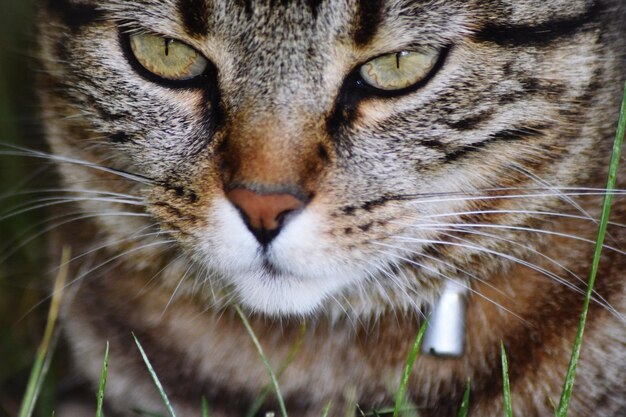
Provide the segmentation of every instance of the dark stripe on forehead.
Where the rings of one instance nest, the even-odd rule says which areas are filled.
[[[311,10],[314,19],[318,19],[317,18],[319,12],[319,9],[324,0],[305,0]]]
[[[494,25],[488,24],[475,34],[474,38],[479,41],[496,43],[502,45],[506,45],[513,46],[518,45],[522,46],[527,45],[547,44],[563,37],[575,34],[597,18],[603,8],[598,1],[584,13],[575,17],[548,22],[536,25],[526,25],[522,26],[506,25]]]
[[[280,7],[285,8],[292,4],[300,6],[308,7],[314,19],[318,16],[320,7],[325,0],[265,0],[265,2],[257,1],[257,5],[262,5],[269,6],[270,9],[274,9]],[[247,15],[253,15],[253,0],[232,0],[237,6],[244,10]]]
[[[206,0],[178,0],[178,12],[181,17],[187,33],[193,36],[199,36],[206,35],[208,31],[208,19],[210,11]]]
[[[354,37],[355,43],[360,46],[363,46],[369,43],[375,35],[378,27],[382,20],[382,14],[383,0],[357,0],[357,16],[355,24]]]
[[[84,26],[89,25],[104,18],[104,13],[93,4],[82,2],[78,3],[70,0],[45,0],[44,5],[45,9],[52,15],[58,18],[73,31],[77,31]]]
[[[251,15],[252,13],[252,7],[251,0],[233,0],[234,3],[238,6],[244,10],[247,15]]]

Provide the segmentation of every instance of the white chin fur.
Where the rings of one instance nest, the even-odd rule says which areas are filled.
[[[279,276],[265,276],[261,274],[252,273],[239,275],[234,281],[235,290],[242,305],[253,311],[271,316],[304,316],[313,314],[319,309],[327,297],[326,290],[314,282],[303,281],[293,277],[283,275]]]
[[[319,235],[317,231],[320,223],[313,213],[305,212],[291,222],[287,226],[275,240],[264,255],[261,250],[260,246],[245,226],[238,213],[230,203],[224,201],[218,203],[210,217],[218,220],[207,235],[202,247],[204,255],[202,260],[210,270],[216,271],[226,284],[234,290],[238,300],[245,308],[271,316],[302,316],[314,314],[329,300],[341,293],[346,288],[359,286],[365,274],[359,274],[356,262],[352,265],[337,259],[336,250],[328,245]],[[271,272],[263,265],[270,261],[276,272]]]

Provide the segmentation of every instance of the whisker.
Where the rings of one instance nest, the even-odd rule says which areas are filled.
[[[59,205],[87,201],[120,204],[145,207],[146,204],[135,200],[131,200],[112,198],[88,197],[52,197],[48,198],[44,198],[29,202],[9,209],[8,213],[4,214],[0,217],[0,222],[25,213],[39,209],[51,207]],[[34,204],[36,205],[29,206],[29,204]]]
[[[498,288],[493,285],[486,280],[481,278],[474,274],[464,269],[460,268],[453,264],[445,261],[434,256],[429,255],[425,254],[420,254],[421,257],[428,259],[435,262],[441,263],[447,267],[452,268],[473,279],[483,284],[493,290],[508,298],[510,298],[505,292]]]
[[[585,238],[580,236],[559,232],[520,226],[513,226],[500,224],[480,223],[433,223],[429,224],[403,224],[408,227],[425,228],[450,227],[487,228],[531,232],[553,236],[562,237],[587,243],[594,245],[596,244],[595,240]],[[618,253],[622,255],[626,255],[626,252],[609,245],[603,245],[603,248]]]
[[[432,194],[424,197],[428,199],[419,199],[423,197],[419,195],[409,197],[405,196],[401,196],[403,200],[411,200],[413,203],[420,204],[450,202],[478,201],[514,199],[543,198],[548,198],[558,196],[565,194],[569,196],[574,196],[578,197],[585,196],[603,196],[611,194],[617,196],[626,195],[626,190],[607,190],[603,191],[576,191],[565,193],[538,193],[502,195],[485,195],[471,196],[472,192],[466,192],[458,195],[460,197],[451,198],[447,196],[455,194],[453,193],[443,194],[439,197],[433,198]]]
[[[470,292],[482,298],[517,318],[524,323],[528,324],[527,320],[523,319],[523,318],[495,301],[475,290],[466,284],[460,281],[446,275],[435,269],[411,259],[392,253],[385,251],[380,251],[388,256],[392,256],[407,263],[429,271],[438,275],[447,280],[455,283]],[[381,242],[381,246],[385,246],[397,250],[402,248],[393,245],[383,244]]]
[[[503,258],[515,263],[529,268],[555,281],[564,285],[569,289],[580,294],[584,294],[583,290],[565,281],[560,277],[552,272],[535,264],[516,257],[512,255],[496,251],[463,239],[457,236],[449,235],[447,236],[466,243],[461,243],[430,239],[425,239],[402,236],[392,237],[397,240],[417,243],[437,245],[457,247],[473,250],[484,253]],[[605,305],[594,297],[594,301],[606,308],[613,313],[617,315],[618,318],[622,319],[622,315],[610,305]],[[374,244],[382,244],[374,242]],[[418,255],[417,251],[415,254]]]
[[[80,254],[70,259],[69,261],[58,266],[49,271],[50,273],[54,272],[62,267],[67,265],[80,259],[91,254],[104,249],[130,241],[143,239],[149,237],[158,236],[164,232],[160,230],[155,232],[145,233],[140,233],[151,228],[159,226],[157,222],[140,229],[136,231],[130,236],[125,238],[112,241],[98,246]]]
[[[168,308],[175,298],[176,295],[183,283],[189,275],[190,272],[193,266],[194,265],[190,265],[185,272],[172,293],[161,314],[160,318],[162,319],[164,316]]]
[[[142,250],[152,247],[169,244],[176,243],[176,240],[166,240],[164,241],[152,242],[129,250],[110,258],[76,277],[65,284],[61,290],[64,291],[71,286],[75,284],[97,270],[123,257]],[[35,304],[22,316],[17,320],[14,326],[18,325],[20,322],[37,308],[54,296],[54,291]],[[162,250],[168,249],[166,248]]]
[[[490,210],[484,210],[462,211],[420,216],[421,218],[430,219],[442,218],[467,215],[488,215],[495,214],[493,215],[506,214],[526,214],[534,216],[559,217],[564,218],[597,222],[597,220],[591,217],[555,212],[545,211],[523,210],[494,209]],[[608,223],[617,227],[625,228],[626,224],[612,222]]]
[[[70,219],[55,223],[47,227],[41,231],[25,240],[20,241],[15,247],[15,243],[9,246],[11,250],[0,258],[0,263],[4,263],[7,259],[29,243],[55,229],[62,226],[76,221],[100,217],[152,217],[145,213],[121,212],[86,212],[80,211],[78,212],[72,213],[60,216],[57,218],[62,218],[72,216]],[[43,224],[47,224],[50,220],[46,220]]]
[[[540,256],[556,266],[562,269],[581,283],[586,286],[588,283],[572,271],[564,266],[560,263],[552,258],[536,250],[512,240],[502,238],[496,235],[472,231],[467,231],[467,233],[484,236],[494,239],[508,242],[519,246],[535,254]],[[621,319],[622,315],[610,303],[594,290],[592,300]],[[563,278],[555,274],[552,278],[558,283],[573,291],[582,295],[585,293],[584,290],[577,287]],[[473,243],[470,241],[444,232],[443,235],[466,243]],[[450,231],[459,231],[455,229],[450,229]]]
[[[13,149],[12,151],[0,151],[0,155],[28,157],[44,159],[60,163],[64,163],[86,167],[116,175],[126,179],[141,183],[150,185],[156,183],[156,181],[148,177],[141,175],[110,167],[108,167],[95,163],[47,153],[4,143],[1,144],[4,146]]]
[[[36,189],[22,190],[4,194],[0,194],[0,200],[12,198],[20,196],[35,194],[47,194],[62,193],[89,194],[103,195],[128,199],[135,199],[140,201],[144,199],[140,197],[127,194],[102,190],[88,189],[72,188],[42,188]]]
[[[384,275],[404,296],[407,301],[412,305],[413,309],[423,315],[420,307],[407,291],[406,287],[403,283],[399,281],[399,277],[391,271],[389,265],[380,266],[376,265],[375,268],[376,272]],[[369,274],[371,278],[376,282],[377,286],[381,288],[386,295],[387,293],[385,288],[374,274]],[[417,294],[417,291],[409,287],[410,290]],[[391,298],[387,295],[388,299]]]
[[[185,254],[180,254],[173,259],[167,262],[168,263],[158,271],[146,282],[138,292],[137,296],[143,295],[151,287],[153,283],[158,277],[160,275],[181,259],[185,257]]]
[[[581,206],[566,194],[562,193],[558,187],[554,187],[549,183],[538,176],[513,161],[512,166],[514,170],[526,176],[542,186],[544,186],[548,189],[555,192],[560,198],[563,201],[570,205],[577,210],[586,217],[593,220],[597,224],[598,222],[592,218],[588,212],[584,210]]]

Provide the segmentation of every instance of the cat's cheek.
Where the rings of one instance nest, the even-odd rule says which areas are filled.
[[[289,274],[320,282],[327,281],[329,286],[334,286],[338,283],[347,284],[359,279],[361,275],[358,271],[362,270],[363,265],[357,261],[355,254],[345,253],[341,243],[327,234],[323,225],[327,224],[327,219],[322,215],[311,210],[307,210],[287,225],[271,246],[267,254],[268,259],[282,271]]]

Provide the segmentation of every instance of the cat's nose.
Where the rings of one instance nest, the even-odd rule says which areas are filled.
[[[245,224],[262,246],[266,247],[279,233],[289,215],[303,208],[305,204],[303,200],[289,193],[280,193],[260,194],[245,188],[236,188],[226,193],[226,196],[231,202],[240,212],[244,220]]]

